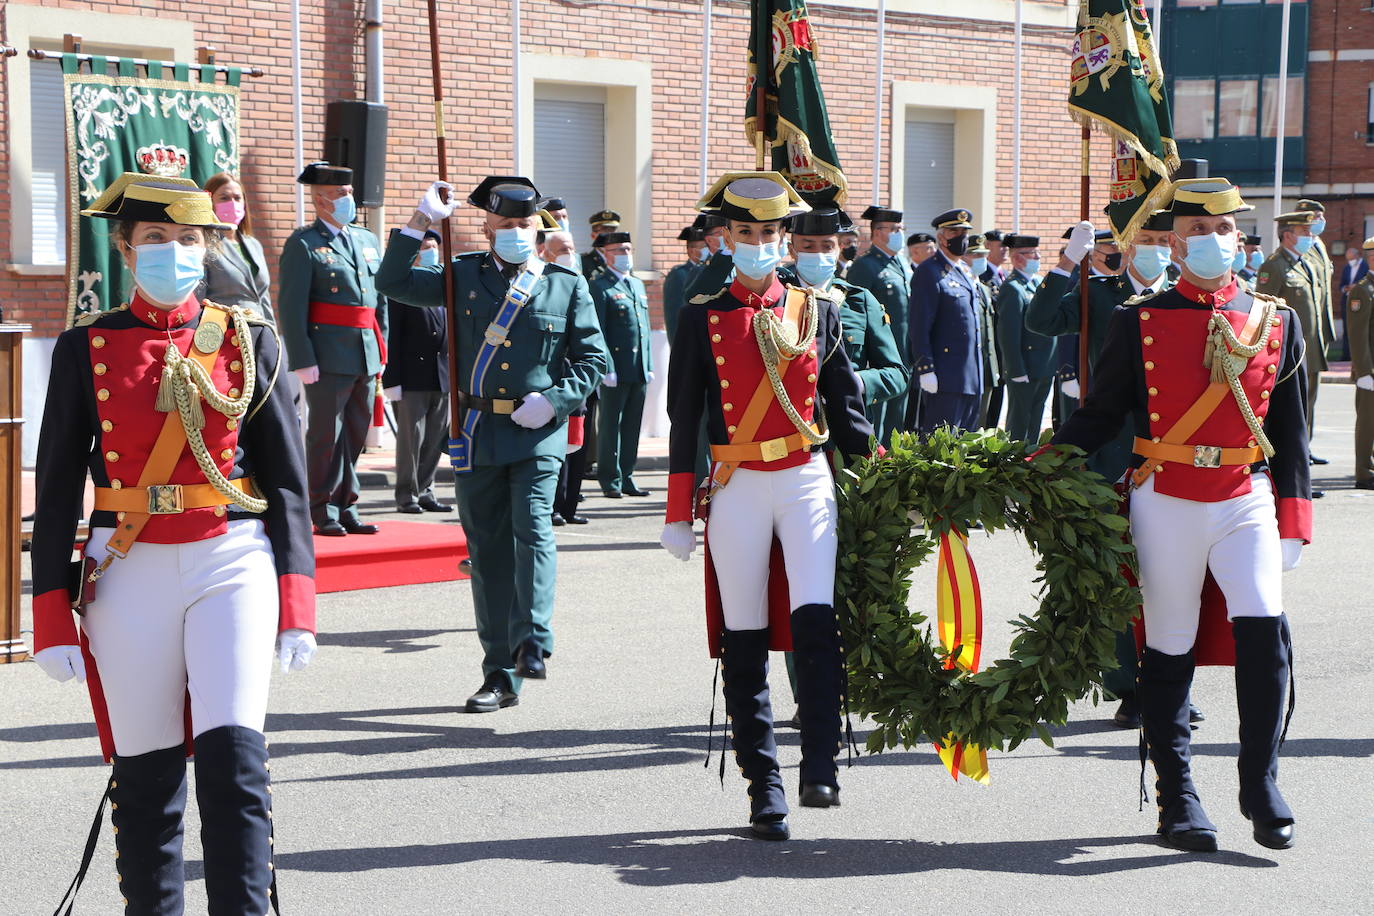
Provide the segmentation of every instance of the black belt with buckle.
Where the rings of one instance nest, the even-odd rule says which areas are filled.
[[[459,391],[458,396],[460,406],[466,409],[472,409],[487,413],[502,415],[509,415],[523,403],[523,399],[492,399],[479,397]]]

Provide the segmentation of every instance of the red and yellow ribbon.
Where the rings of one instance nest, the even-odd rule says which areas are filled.
[[[942,645],[952,656],[945,664],[948,669],[959,667],[973,674],[979,670],[982,644],[982,607],[980,586],[964,533],[955,530],[942,535],[937,570],[937,630]],[[956,781],[960,773],[982,784],[989,783],[986,749],[976,745],[954,741],[952,735],[935,745],[942,762]],[[953,655],[956,648],[961,648],[956,659]]]

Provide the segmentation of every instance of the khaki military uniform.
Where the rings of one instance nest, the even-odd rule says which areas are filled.
[[[1368,274],[1349,289],[1347,307],[1347,331],[1351,353],[1351,377],[1355,380],[1374,374],[1374,322],[1370,322],[1374,309],[1374,274]],[[1355,393],[1356,407],[1355,440],[1355,474],[1357,482],[1374,480],[1374,391],[1357,388]]]
[[[1320,374],[1327,366],[1325,353],[1330,341],[1330,326],[1322,311],[1322,291],[1321,270],[1319,265],[1280,247],[1263,264],[1256,279],[1255,291],[1281,298],[1296,311],[1303,331],[1305,347],[1304,365],[1307,377],[1307,408],[1308,430],[1310,437]],[[1326,280],[1329,309],[1329,274]]]

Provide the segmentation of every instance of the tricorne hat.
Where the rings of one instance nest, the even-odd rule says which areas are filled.
[[[794,235],[811,236],[829,236],[852,230],[852,223],[844,211],[832,206],[828,206],[800,214],[792,218],[790,230]]]
[[[492,176],[483,180],[468,197],[467,202],[480,210],[505,217],[523,218],[535,215],[540,208],[540,197],[534,185],[529,179],[519,176]]]
[[[332,165],[324,161],[317,161],[306,165],[296,179],[298,183],[310,185],[340,186],[352,184],[353,179],[353,171],[350,167]]]
[[[161,222],[231,231],[235,227],[222,222],[214,213],[210,195],[189,179],[174,177],[163,177],[127,172],[117,178],[80,214],[89,217],[137,221]]]

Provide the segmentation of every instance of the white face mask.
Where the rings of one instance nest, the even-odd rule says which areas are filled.
[[[566,252],[556,257],[554,263],[570,270],[576,270],[576,262],[574,253],[570,252]]]

